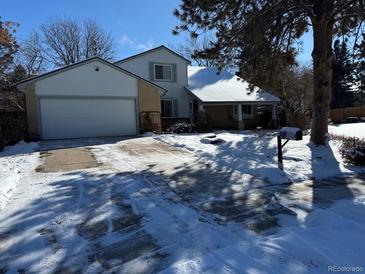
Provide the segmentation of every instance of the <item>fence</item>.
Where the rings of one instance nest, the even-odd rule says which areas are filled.
[[[26,116],[24,112],[0,112],[0,150],[2,150],[3,146],[15,144],[21,140],[26,137],[27,128],[26,121]]]
[[[161,117],[160,112],[154,111],[149,111],[145,112],[140,112],[139,117],[140,115],[140,131],[143,132],[153,132],[160,133],[161,131]]]
[[[342,121],[346,118],[351,117],[365,117],[365,106],[360,106],[356,107],[351,107],[335,109],[331,109],[330,113],[330,117],[331,119],[334,123],[338,123]]]

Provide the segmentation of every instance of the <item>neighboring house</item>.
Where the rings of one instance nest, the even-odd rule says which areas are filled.
[[[223,72],[218,75],[214,69],[210,68],[190,67],[190,61],[164,46],[161,46],[119,61],[113,64],[98,57],[92,58],[18,83],[17,90],[25,92],[28,123],[28,129],[30,137],[39,137],[43,139],[54,139],[130,135],[136,135],[142,131],[148,130],[161,131],[161,120],[164,125],[179,121],[191,120],[197,113],[206,112],[209,127],[224,128],[243,128],[257,125],[258,106],[268,106],[272,120],[276,122],[276,107],[280,100],[274,96],[257,89],[250,91],[247,83],[227,72]]]

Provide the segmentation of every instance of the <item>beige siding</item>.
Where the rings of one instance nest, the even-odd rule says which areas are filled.
[[[143,81],[139,79],[138,84],[138,96],[139,112],[159,112],[157,113],[153,113],[149,116],[151,120],[146,121],[142,118],[146,116],[140,116],[143,121],[140,121],[141,130],[151,130],[157,132],[161,132],[161,121],[160,117],[161,109],[161,102],[160,93],[158,89]]]
[[[138,83],[138,88],[139,106],[139,110],[140,112],[145,111],[156,111],[160,112],[161,110],[160,94],[158,89],[157,88],[152,86],[141,80],[139,80]]]
[[[28,85],[25,90],[27,115],[28,129],[29,137],[39,137],[40,133],[39,131],[38,118],[38,113],[37,98],[35,92],[35,87],[34,83],[29,85]]]

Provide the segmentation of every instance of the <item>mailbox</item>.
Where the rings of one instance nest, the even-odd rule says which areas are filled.
[[[280,131],[279,135],[277,136],[278,148],[278,166],[282,171],[283,169],[283,154],[282,150],[285,145],[290,141],[288,140],[294,140],[298,141],[303,139],[303,133],[301,129],[293,127],[283,127]],[[282,143],[282,139],[286,139],[286,140],[283,145]]]
[[[283,127],[280,131],[280,136],[282,139],[293,140],[302,140],[303,138],[303,133],[301,129],[293,127]]]

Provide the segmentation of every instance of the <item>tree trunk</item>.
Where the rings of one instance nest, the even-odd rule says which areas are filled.
[[[328,124],[332,86],[332,49],[333,27],[333,21],[329,19],[330,14],[333,10],[333,0],[318,0],[314,6],[314,18],[312,18],[313,32],[313,37],[314,45],[312,54],[313,62],[313,74],[314,78],[313,95],[312,112],[311,141],[318,145],[325,145],[326,137],[328,130]]]

